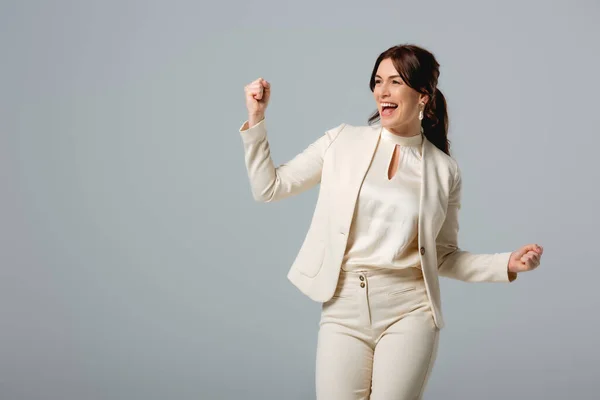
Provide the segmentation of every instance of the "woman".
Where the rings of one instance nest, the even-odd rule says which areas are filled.
[[[440,329],[444,326],[438,278],[444,276],[468,282],[513,282],[518,272],[529,271],[539,266],[543,248],[535,244],[526,245],[511,253],[475,254],[459,249],[457,242],[462,181],[459,167],[450,155],[447,137],[448,121],[444,96],[437,87],[439,65],[433,54],[417,45],[400,45],[386,50],[377,58],[369,83],[377,108],[366,126],[340,125],[328,131],[289,162],[275,167],[271,158],[264,116],[271,94],[270,84],[261,77],[245,87],[249,118],[239,129],[244,147],[246,165],[253,195],[257,201],[270,202],[298,194],[320,183],[319,195],[311,224],[303,244],[288,274],[290,281],[311,299],[322,303],[316,360],[316,398],[324,400],[365,399],[378,400],[420,399],[435,361]]]

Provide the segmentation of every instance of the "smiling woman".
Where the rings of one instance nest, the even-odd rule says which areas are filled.
[[[303,192],[320,184],[315,211],[304,241],[288,273],[288,279],[307,296],[322,303],[316,358],[316,392],[318,400],[416,400],[421,399],[436,358],[440,330],[444,327],[439,280],[441,275],[466,282],[513,282],[518,272],[536,268],[543,249],[530,244],[513,253],[474,254],[458,247],[458,212],[461,206],[462,180],[459,165],[450,155],[447,136],[448,122],[445,98],[437,87],[439,65],[432,53],[415,45],[400,45],[386,50],[377,59],[369,82],[377,107],[367,126],[354,126],[344,123],[328,130],[294,158],[276,167],[271,157],[264,113],[271,95],[271,85],[261,77],[245,87],[249,118],[239,129],[244,147],[246,167],[254,199],[263,202],[274,202]]]
[[[383,60],[379,65],[375,76],[373,92],[376,100],[379,106],[379,112],[382,124],[396,134],[403,136],[411,136],[420,130],[420,125],[419,121],[416,117],[420,110],[424,106],[428,99],[427,94],[421,94],[414,89],[404,83],[404,81],[397,72],[392,59],[388,58]]]
[[[433,55],[423,48],[412,45],[403,45],[390,48],[381,54],[376,61],[372,73],[369,86],[374,96],[378,108],[369,119],[370,124],[380,121],[381,125],[394,134],[407,137],[417,135],[421,130],[430,141],[446,154],[450,154],[447,137],[448,121],[446,102],[445,98],[437,86],[439,74],[439,64]]]

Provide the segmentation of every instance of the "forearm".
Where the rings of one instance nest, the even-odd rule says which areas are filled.
[[[269,202],[280,200],[306,191],[320,182],[324,156],[329,146],[341,131],[345,124],[329,130],[290,160],[276,167],[272,160],[267,133],[266,122],[264,118],[256,122],[260,115],[250,115],[251,120],[246,121],[240,129],[245,153],[245,162],[254,198],[258,201]]]
[[[439,275],[467,282],[506,282],[514,280],[515,276],[508,271],[508,261],[511,253],[476,254],[456,248],[451,251],[439,250],[438,255]]]
[[[265,118],[265,117],[264,113],[260,113],[254,114],[250,113],[248,116],[248,126],[244,128],[247,129],[254,126]]]

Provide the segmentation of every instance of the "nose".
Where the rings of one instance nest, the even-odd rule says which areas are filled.
[[[389,97],[390,94],[388,85],[386,83],[382,83],[379,89],[379,94],[381,98]]]

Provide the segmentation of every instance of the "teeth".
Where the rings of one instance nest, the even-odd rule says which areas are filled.
[[[381,106],[384,107],[395,107],[398,105],[391,103],[381,103]]]

